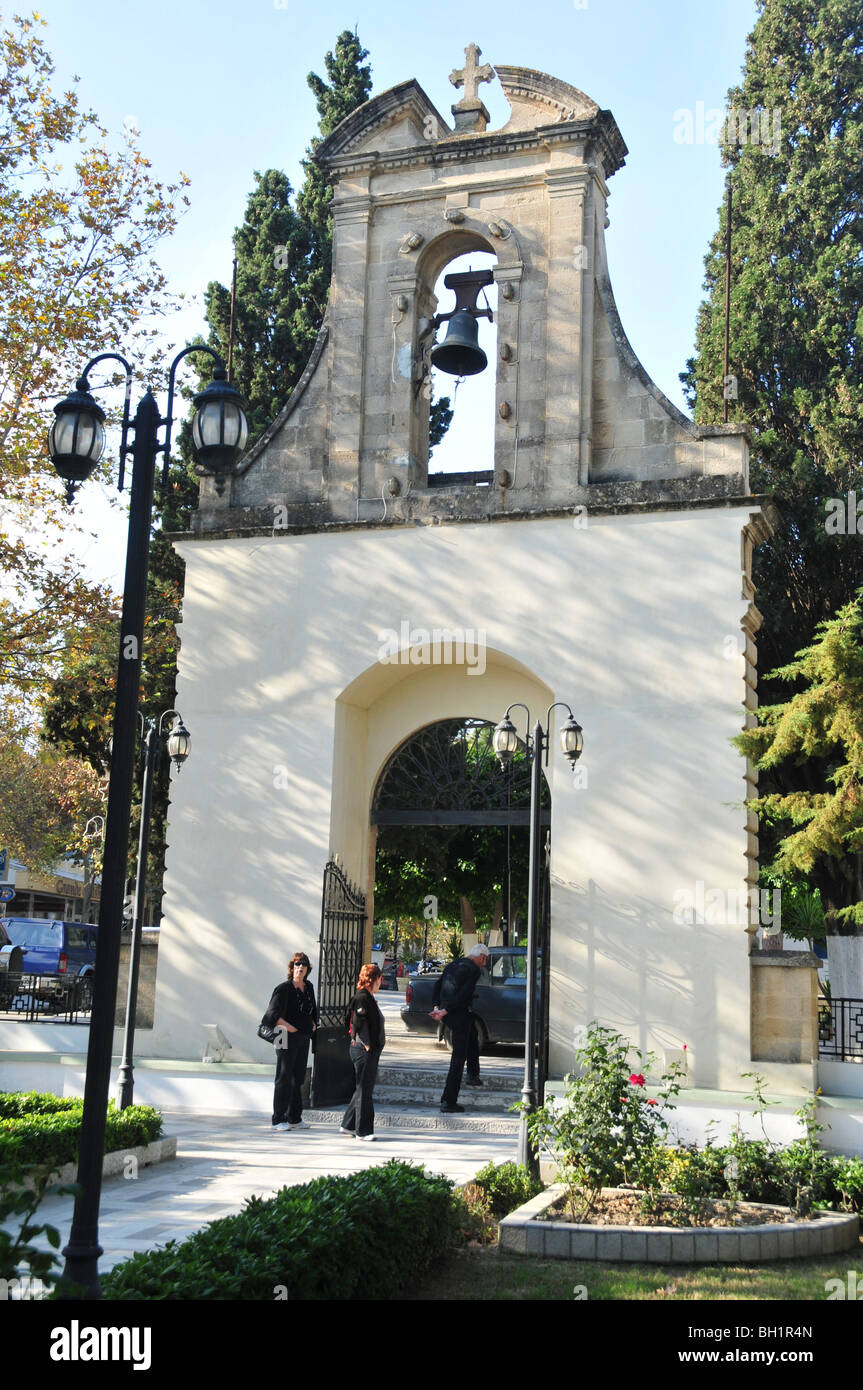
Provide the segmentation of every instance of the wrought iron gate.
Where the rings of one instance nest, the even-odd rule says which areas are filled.
[[[315,1056],[312,1084],[312,1102],[317,1107],[347,1102],[354,1089],[354,1075],[349,1056],[348,1034],[344,1026],[344,1013],[354,993],[361,966],[366,915],[365,895],[348,880],[338,863],[331,859],[325,866],[323,879],[321,929],[319,944],[319,979],[318,1000],[321,1023],[316,1035]]]

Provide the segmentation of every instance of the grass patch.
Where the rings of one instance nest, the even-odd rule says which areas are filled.
[[[594,1261],[550,1260],[500,1253],[496,1247],[462,1250],[444,1257],[423,1281],[395,1295],[397,1300],[472,1301],[572,1301],[575,1285],[585,1286],[589,1301],[728,1301],[825,1301],[825,1282],[832,1277],[845,1281],[848,1271],[856,1270],[859,1284],[863,1279],[863,1241],[856,1250],[816,1260],[799,1260],[753,1265],[704,1266],[623,1264]]]

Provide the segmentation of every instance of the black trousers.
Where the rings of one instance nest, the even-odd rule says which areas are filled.
[[[342,1121],[342,1128],[363,1136],[374,1133],[374,1115],[373,1094],[381,1051],[373,1049],[367,1051],[361,1042],[357,1042],[350,1045],[350,1057],[354,1067],[356,1082],[356,1088]]]
[[[473,1079],[479,1077],[480,1065],[477,1029],[471,1012],[460,1012],[446,1016],[445,1023],[450,1028],[452,1040],[452,1050],[449,1070],[441,1100],[442,1105],[455,1105],[458,1099],[464,1069],[466,1062],[468,1076]]]
[[[302,1088],[305,1078],[311,1037],[300,1033],[287,1033],[287,1048],[276,1047],[276,1068],[272,1124],[286,1123],[296,1124],[302,1117]]]

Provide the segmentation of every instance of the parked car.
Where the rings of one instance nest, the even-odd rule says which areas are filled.
[[[421,959],[417,967],[417,973],[421,975],[432,974],[439,974],[443,969],[443,963],[441,960],[429,958],[430,959]]]
[[[11,942],[21,948],[21,968],[24,975],[42,977],[31,992],[35,997],[51,1002],[68,999],[72,1007],[81,1012],[88,1012],[92,1005],[96,948],[96,925],[70,921],[14,917],[3,920]],[[69,999],[69,984],[74,984],[74,992]]]
[[[4,925],[4,919],[0,919],[0,1008],[7,1008],[15,997],[22,972],[22,949],[13,943]]]
[[[474,994],[472,1008],[477,1027],[480,1049],[491,1043],[516,1043],[524,1041],[527,953],[524,947],[490,947],[488,967],[482,971]],[[439,1023],[429,1016],[435,986],[440,973],[413,976],[407,987],[405,1005],[401,1011],[401,1016],[409,1031],[439,1036]]]

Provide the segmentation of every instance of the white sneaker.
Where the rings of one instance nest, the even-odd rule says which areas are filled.
[[[309,1123],[303,1120],[294,1123],[287,1126],[290,1129],[297,1129],[295,1128],[307,1129],[311,1127]]]
[[[355,1137],[355,1131],[352,1131],[340,1125],[339,1132],[340,1134],[352,1137]]]
[[[273,1133],[280,1132],[285,1132],[291,1129],[291,1127],[288,1123],[285,1122],[270,1126]]]
[[[362,1135],[357,1134],[356,1137],[359,1141],[364,1142],[371,1142],[375,1141],[376,1136],[374,1134]]]

